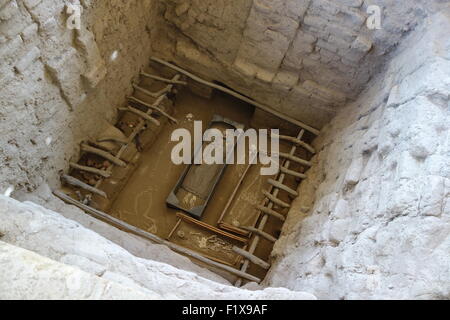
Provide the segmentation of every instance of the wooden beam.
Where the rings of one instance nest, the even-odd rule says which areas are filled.
[[[301,173],[291,170],[290,170],[283,166],[279,166],[281,167],[279,168],[282,173],[287,174],[293,176],[297,178],[305,179],[307,177],[306,174]]]
[[[145,77],[163,82],[173,84],[183,85],[187,85],[187,82],[183,81],[169,79],[154,75],[143,72],[140,73],[140,74]]]
[[[278,181],[276,181],[272,179],[267,179],[268,183],[277,188],[283,190],[296,197],[298,196],[298,192],[292,189]]]
[[[261,205],[257,205],[257,209],[263,212],[264,213],[274,217],[284,222],[285,221],[285,217],[281,214],[275,211],[274,210],[264,206],[260,204]]]
[[[68,196],[63,192],[55,190],[53,193],[62,200],[68,203],[76,206],[83,210],[94,217],[105,221],[121,228],[129,232],[156,243],[159,244],[165,245],[172,250],[202,262],[208,265],[228,272],[243,279],[260,283],[262,280],[245,272],[240,271],[234,268],[211,260],[195,252],[165,240],[155,235],[135,227],[111,216],[103,212],[83,204],[80,202]]]
[[[292,161],[300,164],[306,166],[311,167],[312,165],[312,163],[311,162],[300,158],[295,156],[288,153],[285,153],[281,152],[277,154],[282,158],[288,159]]]
[[[283,140],[291,142],[295,144],[304,148],[310,152],[314,154],[316,153],[315,149],[311,146],[303,141],[300,140],[295,137],[288,136],[286,135],[282,135],[272,134],[272,136],[281,140]]]
[[[175,225],[170,232],[166,239],[166,240],[170,240],[170,239],[174,233],[181,223],[182,219],[178,219],[177,223]]]
[[[169,119],[170,120],[174,123],[178,123],[178,121],[167,113],[158,107],[156,103],[150,104],[143,101],[135,97],[131,96],[127,98],[129,100],[149,108],[158,112]]]
[[[274,243],[275,241],[276,243],[277,239],[271,235],[265,232],[254,227],[248,226],[241,226],[241,228],[248,231],[256,234],[269,241]]]
[[[108,160],[116,165],[123,167],[125,167],[126,163],[120,159],[108,152],[85,144],[81,144],[81,149],[82,151],[95,154]]]
[[[233,251],[238,254],[244,257],[249,260],[253,263],[261,267],[266,270],[270,268],[270,264],[268,263],[256,256],[243,249],[233,246]]]
[[[71,168],[82,171],[88,172],[94,174],[99,175],[105,178],[109,178],[111,175],[111,173],[107,171],[87,166],[80,165],[76,163],[70,162],[69,164]]]
[[[151,122],[157,126],[160,126],[160,122],[156,119],[152,117],[147,113],[141,111],[133,107],[129,106],[128,105],[125,109],[124,107],[119,108],[119,110],[124,111],[128,111],[141,117],[142,118]]]
[[[105,198],[107,198],[107,196],[105,192],[96,188],[85,183],[80,180],[68,175],[62,175],[61,177],[64,181],[70,185],[81,188],[89,192],[91,192],[99,195]]]
[[[213,83],[202,79],[183,69],[156,57],[151,57],[151,60],[157,62],[175,70],[185,75],[193,80],[216,89],[229,94],[237,98],[255,106],[269,113],[274,115],[279,118],[286,121],[298,126],[316,135],[320,135],[320,131],[300,121],[293,119],[293,118],[279,112],[270,107],[264,105],[231,90],[227,88]]]
[[[284,208],[290,208],[290,204],[289,204],[285,202],[273,195],[269,192],[265,190],[263,190],[263,194],[272,202]]]

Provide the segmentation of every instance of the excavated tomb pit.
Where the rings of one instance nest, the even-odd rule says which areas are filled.
[[[70,171],[62,176],[63,188],[55,194],[73,198],[75,204],[82,204],[105,213],[125,223],[204,257],[206,262],[193,258],[194,262],[212,268],[234,283],[241,278],[235,274],[220,269],[225,266],[248,273],[257,283],[263,279],[270,265],[269,260],[273,245],[279,236],[291,203],[297,195],[296,189],[310,165],[309,160],[315,151],[309,143],[316,135],[283,119],[264,120],[270,117],[266,112],[255,112],[255,106],[224,92],[199,83],[154,62],[141,72],[139,83],[134,84],[134,92],[128,99],[127,109],[123,107],[119,108],[118,121],[95,139],[82,142],[79,161],[69,163]],[[245,137],[245,163],[237,164],[237,145],[233,147],[235,164],[227,164],[223,170],[221,166],[213,164],[192,165],[192,170],[182,176],[190,165],[173,163],[171,153],[178,141],[171,141],[171,134],[178,129],[186,129],[194,136],[194,121],[201,122],[205,131],[214,117],[222,119],[218,124],[213,123],[217,128],[230,129],[236,128],[232,124],[242,129],[278,129],[280,161],[283,169],[273,176],[260,175],[261,163],[251,164],[249,150],[250,138]],[[178,208],[169,204],[168,198],[181,178],[186,182],[175,192],[179,202]],[[192,215],[192,211],[201,206],[202,214]],[[221,84],[214,84],[226,90],[231,90]],[[147,113],[153,118],[149,119],[141,113]],[[216,265],[208,265],[209,261],[215,261]],[[172,84],[167,79],[176,79]]]
[[[30,261],[20,247],[57,262],[53,270],[63,270],[69,265],[119,284],[158,293],[160,298],[257,297],[312,297],[342,299],[381,298],[449,298],[448,280],[450,219],[449,118],[449,1],[384,2],[379,29],[370,27],[375,1],[290,0],[286,1],[162,1],[36,1],[0,0],[0,218],[0,258],[5,272],[0,272],[0,296],[29,297],[30,292],[53,291],[38,283],[28,291],[27,285],[46,277]],[[260,175],[261,164],[193,165],[175,164],[170,156],[177,143],[170,138],[177,128],[193,134],[197,120],[206,128],[279,129],[281,169],[273,176]],[[70,28],[66,21],[74,21],[73,5],[83,6],[80,28]],[[21,279],[24,290],[9,290],[17,284],[10,279]],[[229,283],[253,290],[257,293],[228,287]]]

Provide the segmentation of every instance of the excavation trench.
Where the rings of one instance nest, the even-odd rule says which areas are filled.
[[[169,68],[163,67],[154,62],[140,76],[139,83],[134,84],[135,91],[125,106],[119,109],[119,120],[94,141],[83,141],[79,162],[70,164],[70,172],[63,177],[63,189],[56,193],[66,201],[78,205],[88,213],[103,212],[125,224],[121,225],[105,219],[126,231],[140,230],[147,234],[146,238],[152,240],[153,235],[179,252],[188,256],[193,262],[209,268],[238,285],[255,278],[263,280],[270,266],[270,256],[274,243],[279,236],[297,189],[308,167],[305,163],[311,158],[313,149],[308,145],[315,135],[296,125],[267,113],[251,104],[222,91],[200,83]],[[245,129],[280,129],[280,163],[284,166],[275,176],[260,175],[261,163],[249,164],[248,155],[245,164],[228,164],[218,176],[212,168],[194,169],[189,188],[181,188],[177,195],[181,206],[192,207],[196,204],[184,203],[194,198],[205,206],[200,216],[191,215],[189,211],[167,205],[167,199],[187,168],[186,164],[176,165],[171,159],[172,148],[178,143],[170,140],[175,129],[186,129],[194,136],[194,121],[202,121],[204,131],[216,116],[241,125]],[[244,272],[250,276],[246,278],[230,272],[230,268]],[[202,187],[210,198],[194,196]],[[199,255],[206,260],[195,259],[195,255]],[[209,183],[216,178],[218,183]],[[179,248],[187,249],[188,254]]]

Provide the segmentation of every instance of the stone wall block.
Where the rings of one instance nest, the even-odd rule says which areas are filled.
[[[35,7],[40,3],[43,1],[41,0],[23,0],[25,5],[28,8],[26,9],[31,9]]]
[[[422,189],[419,207],[420,214],[427,216],[439,216],[442,214],[445,194],[445,181],[443,177],[437,176],[427,176]]]
[[[62,55],[46,59],[45,64],[52,77],[60,88],[63,97],[72,109],[81,103],[85,99],[86,95],[83,88],[80,77],[83,70],[80,69],[80,65],[79,56],[74,48],[70,47]]]
[[[95,88],[102,79],[106,76],[107,70],[105,62],[102,57],[99,49],[95,41],[93,33],[85,29],[77,31],[76,44],[80,46],[81,52],[84,57],[86,61],[86,71],[84,71],[82,75],[86,79],[88,84],[90,88]]]
[[[36,41],[37,39],[38,25],[35,23],[32,24],[28,26],[22,31],[21,36],[24,42],[29,43]]]
[[[17,6],[16,2],[13,1],[9,3],[15,5],[7,5],[4,13],[3,14],[3,20],[0,16],[0,34],[9,39],[12,39],[28,26],[32,22],[27,15],[22,13]]]
[[[27,68],[37,59],[41,56],[41,53],[38,47],[33,47],[21,58],[15,66],[15,69],[20,73],[24,73]]]
[[[16,37],[1,45],[0,48],[0,57],[3,61],[3,63],[8,62],[17,58],[17,55],[20,51],[23,45],[23,43],[22,39],[18,34]]]
[[[304,16],[310,4],[311,0],[298,0],[294,1],[286,1],[286,12],[288,16],[292,18],[297,20],[301,20]]]
[[[19,9],[19,8],[16,1],[14,0],[7,2],[2,8],[0,5],[0,21],[6,21],[10,19],[15,15],[16,15],[20,14]]]
[[[345,176],[344,182],[347,187],[352,186],[358,183],[360,179],[364,166],[364,160],[362,156],[360,156],[354,159],[353,159],[349,167]]]
[[[34,1],[32,2],[32,6],[33,7],[29,8],[30,13],[34,20],[40,24],[42,24],[49,19],[53,17],[57,18],[63,13],[66,3],[63,1],[44,0],[36,2]]]

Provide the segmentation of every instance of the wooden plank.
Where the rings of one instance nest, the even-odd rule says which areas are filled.
[[[117,226],[129,232],[137,235],[156,243],[165,245],[174,251],[180,253],[204,263],[208,265],[228,272],[243,279],[260,283],[262,280],[245,272],[240,271],[232,267],[208,259],[197,253],[162,239],[155,235],[137,228],[111,216],[103,212],[83,204],[80,202],[68,196],[63,192],[55,190],[53,193],[62,200],[78,207],[96,218],[100,219]]]
[[[81,144],[81,149],[82,151],[95,154],[108,160],[116,165],[123,167],[125,167],[126,163],[117,157],[116,157],[108,152],[85,144]]]
[[[253,263],[267,270],[268,269],[270,268],[270,264],[268,263],[256,256],[243,249],[233,246],[233,251],[238,254],[244,257],[249,260]]]
[[[73,186],[81,188],[85,190],[99,195],[105,198],[107,198],[107,196],[105,192],[100,190],[81,181],[80,180],[68,175],[62,175],[61,178],[67,183]]]
[[[177,223],[175,225],[171,231],[170,232],[166,239],[169,240],[170,240],[170,239],[174,233],[181,223],[182,219],[178,219]]]
[[[265,190],[263,190],[263,194],[272,202],[284,208],[290,208],[290,204],[289,204],[285,202],[280,199],[279,199],[267,191]]]
[[[249,241],[247,240],[249,239],[240,237],[224,231],[218,228],[212,226],[196,219],[184,214],[180,212],[177,212],[176,215],[183,220],[199,226],[212,232],[215,233],[219,234],[230,239],[232,239],[240,242],[245,244]]]
[[[193,80],[221,91],[231,95],[237,98],[253,105],[283,120],[287,121],[304,129],[316,135],[320,135],[320,131],[300,121],[296,120],[269,107],[257,102],[234,91],[222,86],[213,83],[202,79],[183,69],[156,57],[151,57],[151,60],[157,62],[175,70],[185,75]]]
[[[298,192],[292,189],[278,181],[276,181],[272,179],[267,179],[268,183],[277,188],[283,190],[296,197],[298,196]]]
[[[111,175],[111,173],[107,171],[87,166],[80,165],[76,163],[70,162],[69,165],[71,168],[82,171],[87,172],[94,174],[99,175],[105,178],[109,178]]]
[[[265,232],[254,227],[248,226],[242,226],[241,228],[250,232],[254,233],[271,242],[276,242],[277,240],[276,238]]]
[[[262,205],[257,205],[257,209],[263,212],[264,213],[274,217],[282,221],[285,221],[285,217],[281,214],[277,212],[272,209],[269,208]]]

